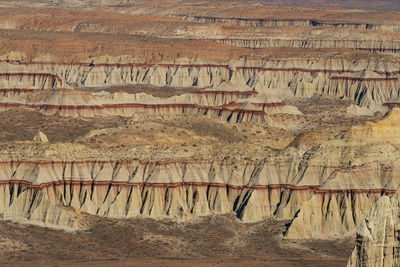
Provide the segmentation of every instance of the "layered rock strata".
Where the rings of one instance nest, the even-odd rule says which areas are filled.
[[[369,29],[388,31],[392,31],[395,32],[400,31],[400,25],[382,24],[361,23],[343,22],[338,22],[320,21],[308,19],[270,19],[254,18],[236,17],[238,18],[230,17],[221,17],[201,16],[179,15],[174,15],[174,17],[178,17],[187,20],[205,23],[210,23],[240,26],[265,27],[271,27],[294,26],[312,26],[310,27],[326,26],[344,28]]]
[[[356,238],[356,245],[350,258],[347,265],[348,267],[353,266],[383,266],[388,267],[400,265],[399,245],[400,246],[398,237],[399,231],[399,195],[398,193],[392,197],[385,196],[379,199],[374,205],[366,219],[358,227]]]
[[[394,110],[382,121],[375,123],[367,123],[362,126],[352,127],[345,142],[337,140],[323,144],[312,155],[309,161],[314,157],[318,158],[331,153],[336,154],[338,159],[343,165],[348,160],[349,168],[344,166],[336,171],[329,173],[325,169],[318,172],[329,176],[323,185],[329,187],[335,184],[343,195],[335,195],[329,192],[319,191],[309,200],[304,202],[288,228],[286,235],[293,238],[302,238],[306,236],[319,239],[323,233],[342,234],[355,229],[363,221],[375,203],[384,195],[391,195],[395,193],[400,182],[398,170],[394,167],[397,163],[397,148],[398,144],[397,131],[399,114],[399,110]],[[388,191],[372,190],[363,195],[362,190],[347,191],[359,183],[369,188],[376,188],[378,184],[384,183]],[[362,155],[363,160],[369,159],[380,158],[379,162],[361,163],[357,155]],[[347,212],[348,207],[354,212]],[[305,175],[311,169],[307,168]]]
[[[313,49],[328,48],[340,48],[349,49],[362,50],[370,52],[377,52],[400,53],[400,40],[343,40],[315,39],[317,40],[309,39],[287,39],[271,38],[269,39],[218,39],[217,42],[230,45],[249,48],[257,48],[280,47],[292,47]]]
[[[237,88],[249,88],[260,93],[282,92],[284,89],[292,91],[295,96],[308,97],[314,95],[321,95],[352,100],[362,106],[379,105],[389,100],[398,98],[399,93],[398,62],[388,62],[384,64],[359,61],[352,63],[341,60],[320,60],[310,62],[297,60],[279,61],[266,61],[261,66],[257,66],[213,64],[143,64],[125,63],[108,64],[80,63],[75,64],[31,63],[2,64],[3,68],[8,69],[28,70],[38,69],[62,77],[65,85],[83,87],[94,87],[127,84],[147,84],[159,86],[186,87],[216,87],[224,81],[233,82]],[[21,88],[27,88],[26,84]]]
[[[267,122],[268,115],[280,113],[293,114],[302,114],[294,107],[286,104],[278,99],[264,95],[252,97],[258,93],[254,91],[228,91],[206,90],[197,92],[193,94],[185,94],[168,98],[161,98],[153,97],[144,93],[136,94],[130,94],[122,92],[110,93],[103,92],[97,93],[93,93],[65,90],[63,91],[49,91],[37,93],[34,92],[17,94],[13,93],[5,95],[0,99],[0,110],[5,110],[23,108],[34,110],[38,110],[44,114],[49,115],[59,114],[60,116],[73,117],[116,116],[132,116],[137,113],[155,114],[159,115],[198,114],[219,118],[229,122],[243,122],[247,121],[260,122]]]
[[[288,221],[284,236],[289,239],[329,239],[347,237],[358,231],[356,247],[348,266],[398,266],[397,231],[400,143],[398,136],[400,99],[399,16],[395,12],[315,10],[265,7],[261,4],[217,2],[210,5],[165,1],[156,6],[141,2],[103,6],[98,0],[90,3],[61,1],[58,9],[30,8],[28,2],[18,1],[4,11],[0,19],[0,111],[2,115],[0,138],[0,218],[70,230],[82,229],[81,213],[111,218],[168,218],[183,221],[199,216],[231,213],[244,223],[271,219]],[[79,10],[62,7],[85,7]],[[68,142],[58,143],[64,136]]]
[[[52,213],[46,212],[51,206],[59,207],[58,216],[63,216],[61,210],[68,208],[97,215],[120,218],[139,216],[159,218],[168,217],[185,220],[194,216],[201,216],[213,213],[226,213],[233,212],[244,222],[253,222],[272,217],[278,219],[291,220],[286,233],[288,238],[327,238],[336,237],[354,232],[358,224],[364,220],[372,206],[384,195],[393,195],[400,183],[398,164],[400,156],[394,146],[382,141],[379,131],[355,129],[349,132],[345,139],[334,140],[302,153],[292,147],[284,152],[265,151],[265,160],[254,161],[238,160],[233,161],[199,160],[192,162],[183,159],[175,162],[168,161],[148,162],[127,159],[123,160],[106,161],[99,159],[79,160],[80,149],[73,153],[75,160],[46,160],[52,153],[49,147],[39,154],[38,161],[26,160],[27,154],[12,160],[5,160],[11,156],[3,154],[0,174],[4,194],[3,217],[8,219],[23,218],[49,224],[57,222],[64,226],[75,226],[70,221],[65,225],[65,219],[50,217]],[[398,125],[398,111],[393,111],[385,123]],[[380,128],[380,124],[368,124],[362,127]],[[33,208],[21,209],[20,205]],[[51,203],[43,207],[42,203]]]
[[[54,88],[58,87],[62,87],[62,79],[58,76],[54,74],[50,73],[45,73],[37,72],[39,73],[27,72],[0,72],[0,82],[1,92],[7,92],[11,91],[20,92],[25,92],[33,90],[40,90]]]
[[[399,230],[398,223],[399,213],[399,195],[397,194],[392,197],[385,196],[379,199],[374,205],[366,219],[359,225],[356,238],[356,245],[350,258],[347,266],[386,266],[398,266],[400,263],[400,256],[398,250],[400,244],[398,236]]]
[[[167,164],[153,163],[118,162],[45,162],[41,163],[25,162],[2,162],[2,171],[4,200],[2,212],[4,218],[23,217],[49,224],[53,221],[59,221],[51,213],[46,217],[49,207],[46,201],[61,207],[66,206],[92,214],[121,218],[138,216],[161,217],[171,217],[183,220],[194,215],[198,216],[207,215],[212,212],[219,213],[236,212],[238,217],[245,222],[258,221],[265,218],[274,217],[281,219],[291,219],[299,210],[308,209],[306,201],[313,203],[320,210],[326,210],[325,203],[333,200],[324,200],[323,197],[348,199],[349,204],[341,207],[340,211],[346,213],[348,221],[340,223],[336,221],[340,216],[335,214],[324,220],[331,223],[318,233],[328,233],[343,225],[345,232],[353,229],[358,221],[354,221],[356,214],[361,211],[359,205],[371,205],[376,198],[375,194],[379,195],[383,193],[391,194],[394,190],[386,189],[350,189],[342,190],[322,189],[317,185],[299,185],[291,184],[286,181],[269,181],[268,173],[275,173],[289,167],[268,164],[256,165],[250,164],[234,167],[221,163],[171,163]],[[302,238],[309,236],[299,231],[296,235]],[[224,180],[222,174],[229,174],[229,180]],[[289,236],[293,232],[299,230],[292,227]],[[294,172],[291,167],[284,172]],[[21,205],[30,208],[21,210]],[[353,201],[361,204],[350,205]],[[365,217],[361,214],[361,220]]]

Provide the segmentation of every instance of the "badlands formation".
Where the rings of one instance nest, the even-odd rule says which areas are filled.
[[[133,259],[146,259],[148,265],[191,263],[199,261],[212,265],[229,265],[241,260],[255,264],[317,266],[323,265],[352,266],[399,266],[400,164],[400,13],[394,11],[268,6],[261,1],[200,1],[196,5],[189,1],[43,1],[33,4],[28,1],[0,1],[0,207],[1,229],[16,229],[0,238],[0,252],[12,262],[33,262],[25,255],[33,255],[34,262],[48,264],[57,260],[54,245],[51,256],[43,247],[43,235],[51,235],[56,240],[80,244],[80,252],[73,247],[59,253],[76,259],[75,263],[102,261],[118,255],[119,264],[128,264]],[[112,247],[121,240],[143,251],[125,252],[125,245]],[[202,243],[202,237],[190,236],[191,231],[201,232],[209,241]],[[92,234],[104,235],[105,244]],[[124,232],[122,239],[114,238],[118,231]],[[101,253],[88,248],[100,246]],[[388,7],[395,8],[396,4],[388,1]],[[16,233],[27,232],[25,238]],[[26,247],[35,247],[28,254]]]

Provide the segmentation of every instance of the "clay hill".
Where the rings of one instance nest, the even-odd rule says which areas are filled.
[[[328,4],[341,7],[312,8],[312,3],[278,1],[112,1],[22,1],[0,1],[0,252],[2,265],[42,265],[234,266],[247,264],[259,266],[398,266],[400,261],[399,247],[400,123],[400,12],[377,10],[399,8],[396,1],[369,1],[357,9],[345,9],[360,1],[333,1]]]

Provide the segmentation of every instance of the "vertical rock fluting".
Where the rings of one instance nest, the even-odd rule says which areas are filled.
[[[271,159],[255,164],[249,162],[234,164],[187,162],[164,164],[159,163],[111,162],[22,162],[7,162],[0,168],[3,173],[0,177],[4,182],[4,197],[10,200],[3,205],[3,219],[19,218],[47,225],[59,225],[71,228],[79,227],[79,223],[69,209],[106,217],[127,218],[138,216],[157,218],[167,217],[184,220],[193,216],[233,212],[244,222],[254,222],[270,217],[291,221],[285,235],[290,238],[329,238],[333,233],[344,235],[352,232],[365,217],[368,211],[382,194],[392,194],[398,184],[396,163],[397,153],[392,145],[372,142],[383,138],[379,131],[352,131],[350,136],[321,145],[301,156],[290,148],[284,151],[290,159],[282,162]],[[382,101],[391,95],[383,95],[386,90],[397,91],[396,71],[393,66],[385,65],[386,69],[364,70],[371,65],[358,66],[353,69],[340,70],[336,67],[324,68],[320,66],[304,68],[281,66],[275,62],[275,67],[232,67],[221,65],[114,65],[84,66],[41,63],[34,65],[47,73],[55,73],[71,84],[83,78],[83,86],[92,86],[120,84],[154,83],[158,85],[172,85],[179,76],[181,85],[207,74],[201,84],[210,84],[217,80],[219,85],[227,80],[235,85],[268,91],[281,86],[288,81],[295,82],[286,84],[298,95],[314,94],[319,90],[328,95],[347,94],[356,98],[360,104]],[[51,99],[55,98],[66,105],[52,106],[35,94],[29,94],[41,105],[29,108],[43,109],[51,115],[61,111],[71,115],[77,110],[96,114],[97,110],[108,108],[117,115],[121,107],[128,115],[146,107],[142,105],[117,107],[103,93],[97,96],[102,99],[102,106],[96,106],[94,96],[89,93],[83,94],[72,91],[73,101],[64,94],[47,94]],[[234,98],[233,94],[219,97],[217,93],[205,90],[200,94],[183,95],[175,97],[205,103],[215,102],[224,105]],[[155,114],[182,110],[182,106],[161,104],[153,106]],[[263,110],[268,108],[264,102],[249,103]],[[31,64],[16,64],[15,68],[32,68]],[[238,108],[236,118],[248,120]],[[84,98],[90,102],[94,111],[79,103],[85,103]],[[17,103],[21,105],[31,105],[28,98]],[[393,139],[393,133],[386,130],[385,138]],[[65,69],[75,70],[75,76],[65,73]],[[330,85],[320,87],[319,83],[328,80]],[[112,94],[112,98],[121,99],[121,93]],[[392,128],[396,121],[385,120]],[[239,98],[228,105],[241,104]],[[382,162],[390,165],[390,173]],[[207,112],[222,112],[217,109],[211,109]],[[130,96],[136,101],[141,95]],[[363,177],[373,177],[367,183]],[[268,89],[262,88],[268,80]],[[131,74],[125,73],[129,69]]]
[[[59,90],[55,91],[36,92],[13,94],[6,94],[0,97],[0,110],[5,110],[22,108],[34,110],[38,110],[42,113],[50,116],[56,114],[66,117],[120,116],[132,116],[137,113],[143,113],[157,115],[165,115],[200,114],[211,117],[234,123],[243,122],[267,122],[268,115],[279,113],[293,114],[297,115],[301,114],[296,107],[288,105],[278,99],[264,95],[258,96],[258,93],[254,91],[211,91],[207,90],[201,91],[191,94],[186,94],[165,98],[157,98],[143,93],[137,94],[129,94],[121,92],[113,93],[97,93],[80,92],[68,90]]]
[[[296,96],[308,97],[314,95],[321,95],[352,100],[363,106],[383,104],[387,100],[400,97],[398,74],[400,67],[397,61],[381,63],[377,62],[360,60],[355,62],[347,62],[343,60],[321,60],[291,60],[281,61],[277,60],[266,61],[258,66],[238,66],[232,67],[222,64],[153,64],[80,64],[70,65],[46,63],[22,64],[1,64],[0,68],[30,71],[36,69],[56,75],[64,80],[65,84],[81,87],[94,87],[127,84],[146,84],[160,86],[185,87],[197,87],[201,88],[216,87],[224,81],[232,82],[236,88],[250,88],[260,93],[282,92],[282,90],[290,90]]]
[[[49,199],[49,195],[44,191],[39,190],[27,187],[26,185],[19,183],[2,184],[0,187],[1,200],[0,205],[0,213],[2,219],[19,221],[20,222],[28,222],[32,224],[36,224],[42,226],[49,226],[66,230],[74,230],[80,228],[80,224],[75,215],[64,206],[57,205]]]
[[[8,93],[9,92],[28,91],[49,89],[63,86],[62,85],[62,79],[58,76],[54,74],[50,73],[45,73],[37,72],[39,73],[31,72],[6,72],[0,72],[0,92]]]
[[[1,192],[3,201],[0,212],[5,219],[27,220],[44,225],[53,225],[70,228],[79,227],[79,223],[67,208],[77,211],[101,216],[117,218],[129,218],[138,216],[156,218],[174,218],[180,220],[217,213],[221,214],[233,212],[242,222],[255,222],[268,218],[293,220],[286,235],[291,238],[329,237],[331,233],[339,231],[342,235],[353,231],[358,223],[364,219],[366,213],[380,194],[391,194],[393,190],[383,188],[386,177],[376,177],[377,183],[374,189],[355,189],[365,187],[356,181],[349,190],[336,190],[335,185],[327,186],[327,176],[332,181],[332,173],[324,166],[307,167],[325,171],[315,171],[313,177],[303,175],[298,161],[275,163],[271,162],[257,163],[244,162],[232,164],[214,162],[192,163],[156,163],[84,161],[60,162],[2,162],[1,167]],[[298,228],[298,221],[309,224],[313,231],[310,235],[307,228]],[[323,225],[318,227],[317,221]],[[298,180],[299,175],[304,178]]]
[[[309,27],[325,26],[343,28],[368,29],[378,30],[385,31],[394,31],[392,32],[400,31],[400,25],[396,24],[379,24],[363,23],[341,22],[334,22],[310,19],[274,19],[252,18],[230,17],[197,16],[183,15],[173,15],[174,17],[178,17],[187,20],[205,23],[210,23],[230,25],[241,26],[266,27],[299,26],[311,26]]]
[[[349,234],[353,234],[356,228],[364,219],[373,205],[381,196],[384,190],[366,190],[364,191],[350,190],[347,192],[318,192],[302,204],[297,214],[290,224],[290,226],[285,234],[288,238],[297,239],[312,238],[317,239],[330,237],[335,238],[340,238]]]
[[[358,228],[356,238],[356,245],[350,258],[347,265],[349,267],[357,266],[364,267],[394,267],[400,265],[400,236],[399,217],[400,213],[399,204],[399,193],[392,197],[383,196],[374,205],[366,219],[362,221]]]
[[[377,52],[400,53],[400,42],[397,40],[333,40],[326,39],[326,40],[317,39],[313,40],[307,39],[287,39],[271,38],[269,39],[218,39],[217,42],[234,46],[250,48],[258,48],[281,47],[308,48],[308,49],[329,48],[333,49],[338,48],[361,50],[372,52]]]

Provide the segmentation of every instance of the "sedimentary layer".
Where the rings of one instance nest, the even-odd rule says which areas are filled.
[[[2,214],[5,219],[25,218],[43,223],[71,227],[73,223],[60,218],[62,209],[55,215],[50,212],[49,208],[60,207],[70,207],[87,213],[110,217],[124,218],[137,216],[162,217],[170,217],[182,220],[195,216],[201,216],[213,213],[224,213],[235,212],[239,218],[245,222],[252,222],[271,217],[282,219],[290,219],[298,212],[308,208],[306,202],[311,202],[320,210],[326,210],[324,198],[342,198],[350,204],[341,207],[340,212],[347,213],[346,217],[350,221],[336,222],[340,216],[335,214],[325,219],[327,225],[317,233],[327,234],[343,225],[342,233],[351,232],[359,220],[365,218],[364,214],[358,215],[360,205],[366,206],[382,194],[393,194],[394,190],[375,185],[379,188],[361,188],[334,189],[320,186],[313,183],[306,185],[298,185],[288,182],[291,178],[291,172],[295,171],[295,166],[275,166],[268,164],[227,165],[226,163],[165,163],[111,162],[73,162],[2,162],[2,184],[4,199]],[[308,237],[308,235],[291,227],[289,237]],[[275,181],[273,174],[281,173],[280,177],[287,177],[281,181]],[[31,207],[24,210],[20,207]],[[295,230],[298,235],[292,236]]]
[[[321,95],[352,100],[363,106],[378,105],[393,99],[397,99],[399,94],[399,81],[397,75],[399,71],[398,62],[394,61],[384,63],[365,61],[347,62],[342,60],[326,59],[321,59],[312,61],[294,60],[287,60],[283,61],[277,60],[266,61],[261,64],[249,65],[238,62],[233,65],[217,64],[171,64],[101,63],[87,63],[65,64],[45,62],[29,63],[18,62],[8,63],[3,63],[1,67],[9,72],[18,70],[30,71],[35,69],[61,77],[64,85],[79,87],[94,87],[127,84],[146,84],[158,86],[185,87],[217,87],[223,82],[229,82],[234,84],[237,89],[246,88],[262,93],[274,93],[290,91],[296,96],[308,97],[314,95]],[[21,88],[28,88],[26,84]]]
[[[50,225],[54,223],[67,227],[76,227],[68,220],[45,216],[47,208],[42,206],[42,200],[61,209],[57,216],[61,216],[61,210],[68,208],[97,215],[121,218],[139,216],[159,218],[169,217],[184,221],[194,216],[202,216],[214,213],[233,213],[244,222],[253,222],[268,218],[291,220],[285,235],[290,238],[327,238],[340,235],[347,235],[355,231],[357,225],[365,219],[369,210],[382,195],[394,195],[400,182],[397,167],[400,156],[394,146],[382,141],[380,132],[357,129],[349,132],[344,139],[330,141],[318,147],[299,153],[299,149],[291,148],[282,152],[267,150],[261,156],[264,160],[243,160],[224,161],[207,159],[192,161],[183,158],[178,161],[163,160],[154,162],[128,159],[135,156],[134,152],[110,155],[99,153],[106,158],[113,157],[126,158],[105,161],[98,158],[88,159],[87,153],[94,155],[89,148],[47,144],[37,144],[21,153],[2,151],[1,178],[4,195],[3,217],[9,219],[24,218]],[[398,123],[398,111],[394,110],[385,121],[389,124]],[[37,209],[21,209],[18,205],[33,207]],[[370,126],[366,125],[361,127],[380,127],[380,123]],[[38,208],[41,213],[33,214]],[[207,155],[216,153],[210,151]]]
[[[397,191],[399,185],[400,73],[400,17],[396,12],[268,7],[262,4],[222,1],[193,4],[186,1],[163,1],[155,5],[148,2],[116,3],[112,1],[57,1],[58,8],[46,8],[54,4],[43,0],[39,8],[26,1],[16,1],[0,9],[0,111],[2,115],[0,134],[0,218],[69,230],[78,230],[86,227],[79,214],[85,213],[103,218],[166,218],[182,221],[214,214],[230,214],[245,224],[266,220],[284,220],[287,228],[281,229],[286,239],[332,239],[352,236],[358,229],[357,244],[348,266],[398,265],[396,237]]]
[[[267,122],[269,115],[278,113],[295,114],[302,114],[294,107],[288,105],[272,96],[261,95],[253,97],[259,93],[252,91],[205,90],[196,92],[193,94],[185,94],[168,98],[161,98],[153,97],[144,93],[136,94],[130,94],[122,92],[110,93],[105,92],[93,93],[66,90],[62,91],[54,91],[36,92],[24,89],[22,91],[6,89],[0,101],[0,110],[5,110],[23,108],[37,110],[47,115],[54,115],[78,117],[109,116],[126,116],[130,117],[137,113],[165,115],[192,114],[201,114],[217,118],[221,118],[225,121],[232,122],[242,122],[246,121],[261,122]]]
[[[317,40],[309,39],[287,39],[271,38],[269,39],[218,39],[217,42],[230,45],[249,48],[257,48],[280,47],[293,47],[313,49],[314,48],[342,48],[349,49],[362,50],[372,52],[379,52],[400,53],[400,40],[343,40],[315,39]]]
[[[399,224],[398,220],[399,216],[399,195],[397,194],[392,197],[385,196],[379,199],[374,205],[366,219],[362,221],[358,228],[356,238],[356,245],[348,262],[347,266],[388,266],[398,266],[400,263],[400,256],[398,251],[399,245],[399,240],[398,236],[399,232]]]
[[[378,30],[395,31],[399,31],[400,29],[399,25],[388,25],[365,23],[344,22],[326,21],[321,21],[309,19],[265,19],[261,18],[233,17],[221,17],[201,16],[179,15],[174,16],[187,20],[205,23],[212,23],[239,26],[267,27],[297,26],[310,26],[314,27],[319,26],[327,26],[343,28],[352,28],[371,29]]]

